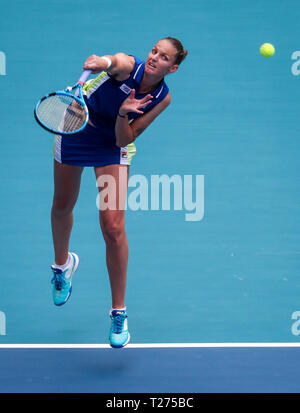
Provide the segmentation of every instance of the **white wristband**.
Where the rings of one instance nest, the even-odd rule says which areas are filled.
[[[111,66],[112,62],[111,59],[105,56],[101,56],[101,58],[107,61],[108,65],[106,69],[107,69]]]

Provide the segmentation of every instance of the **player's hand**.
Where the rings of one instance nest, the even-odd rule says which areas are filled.
[[[136,99],[135,96],[135,89],[132,89],[131,93],[130,94],[126,100],[124,101],[119,110],[120,115],[125,115],[129,113],[129,112],[133,112],[141,114],[145,113],[139,109],[141,109],[145,107],[150,103],[153,101],[151,99],[154,97],[150,94],[147,94],[144,98],[140,99]]]
[[[86,60],[83,67],[84,70],[90,69],[94,74],[101,72],[107,67],[107,62],[103,59],[100,57],[96,55],[90,55]]]

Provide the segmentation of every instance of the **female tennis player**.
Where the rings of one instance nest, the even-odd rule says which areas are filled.
[[[73,221],[73,211],[79,192],[82,172],[85,166],[93,166],[98,183],[105,176],[111,177],[116,184],[116,194],[108,194],[111,202],[105,209],[101,205],[104,201],[101,192],[105,186],[98,185],[101,197],[99,218],[100,225],[106,246],[106,260],[112,295],[112,306],[110,310],[111,325],[109,338],[110,346],[117,348],[124,347],[130,340],[128,329],[125,297],[128,257],[128,245],[125,229],[125,202],[128,182],[129,166],[136,151],[134,141],[167,107],[171,101],[171,96],[164,79],[166,75],[176,72],[187,54],[180,41],[170,36],[158,41],[148,55],[145,62],[134,56],[122,53],[100,56],[92,55],[84,62],[84,69],[91,69],[95,74],[100,73],[96,78],[88,81],[84,86],[85,98],[89,112],[89,123],[83,131],[71,136],[56,136],[54,144],[54,192],[51,219],[55,259],[55,263],[51,266],[53,273],[52,283],[54,304],[60,306],[68,301],[72,288],[72,278],[79,264],[78,254],[69,251],[69,243]]]

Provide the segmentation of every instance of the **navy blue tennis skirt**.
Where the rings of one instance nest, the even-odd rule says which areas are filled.
[[[132,159],[136,152],[136,148],[133,142],[122,148],[118,147],[113,140],[105,137],[102,131],[88,124],[87,125],[84,130],[74,135],[56,135],[55,138],[53,148],[53,155],[56,161],[65,164],[84,166],[103,166],[113,164],[117,164],[130,165]]]

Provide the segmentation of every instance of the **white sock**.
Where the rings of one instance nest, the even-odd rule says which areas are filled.
[[[60,269],[63,271],[66,269],[70,262],[71,257],[69,252],[68,254],[68,258],[65,264],[61,265],[57,265],[56,263],[53,265],[55,268]]]
[[[112,313],[112,311],[116,311],[117,310],[122,311],[126,311],[126,307],[127,309],[126,305],[124,308],[111,308],[110,311],[110,316]]]

